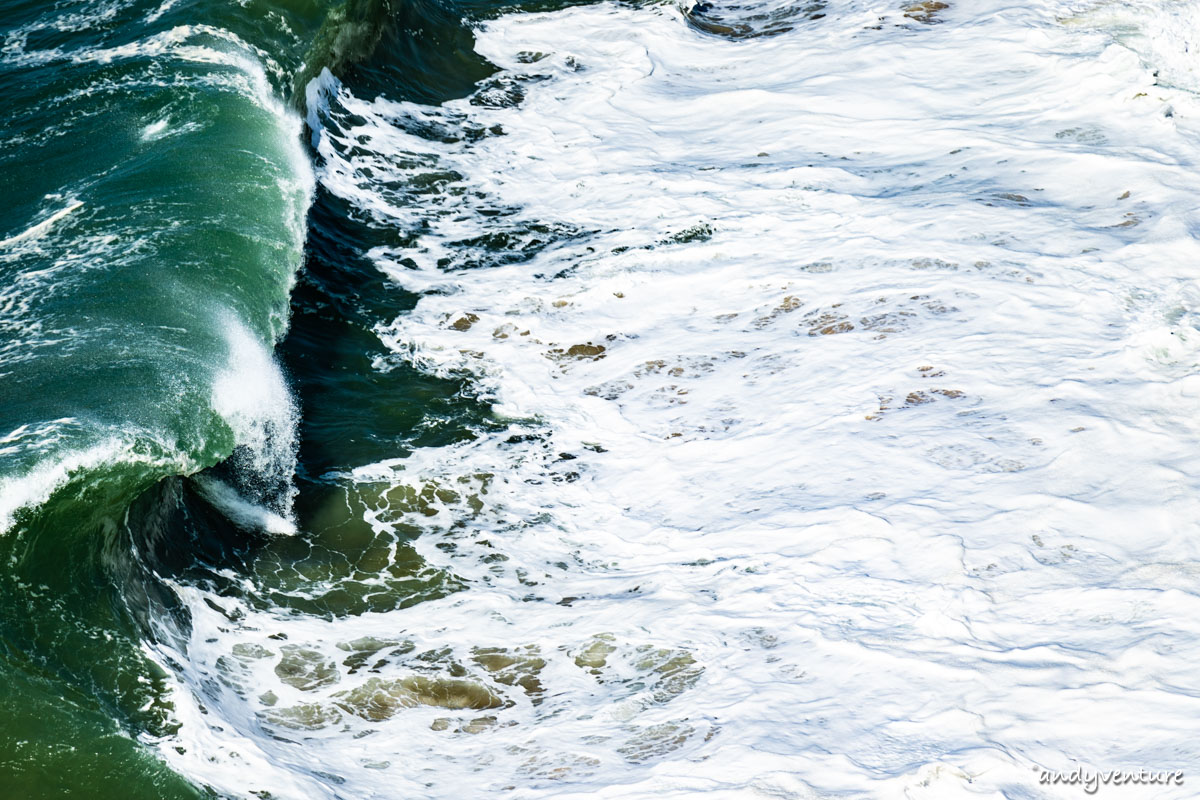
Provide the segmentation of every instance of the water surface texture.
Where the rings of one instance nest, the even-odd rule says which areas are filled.
[[[1190,798],[1200,777],[1200,416],[1200,179],[1200,2],[1193,0],[598,2],[522,0],[0,0],[0,188],[0,794],[17,798],[694,798],[1049,798],[1082,796],[1082,787],[1041,785],[1037,768],[1183,771],[1184,785],[1100,789],[1130,797]]]

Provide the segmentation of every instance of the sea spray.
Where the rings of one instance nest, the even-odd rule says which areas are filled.
[[[296,435],[297,409],[279,367],[269,350],[244,327],[231,318],[227,321],[228,365],[213,381],[212,406],[231,428],[237,444],[226,465],[225,473],[236,483],[237,488],[225,487],[215,478],[205,479],[209,495],[231,508],[241,508],[231,501],[240,492],[245,501],[270,509],[274,519],[290,517],[296,491],[293,480],[296,465],[297,443]],[[234,517],[239,521],[247,519],[246,511],[238,510]],[[277,528],[279,523],[267,523]]]

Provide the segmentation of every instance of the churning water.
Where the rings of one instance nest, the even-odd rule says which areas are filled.
[[[0,236],[0,563],[0,782],[14,796],[341,798],[538,797],[1077,797],[1081,787],[1040,784],[1038,768],[1183,770],[1184,785],[1113,788],[1126,796],[1191,797],[1198,770],[1200,619],[1200,292],[1200,96],[1196,0],[696,3],[445,0],[63,2],[4,1],[0,74],[7,99]]]

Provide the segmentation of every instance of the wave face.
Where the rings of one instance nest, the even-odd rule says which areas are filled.
[[[202,22],[171,25],[179,4],[140,8],[130,3],[92,3],[72,12],[7,7],[3,67],[9,108],[3,169],[9,200],[0,219],[5,344],[0,356],[6,391],[0,422],[6,458],[0,478],[0,529],[10,529],[22,512],[36,508],[73,475],[121,464],[148,478],[211,466],[239,445],[254,445],[267,410],[246,407],[254,393],[278,393],[279,376],[251,364],[254,349],[269,349],[287,328],[289,291],[300,259],[311,178],[294,119],[279,100],[268,70],[281,68],[233,30]]]
[[[57,8],[6,3],[3,73],[15,146],[3,152],[12,205],[0,210],[5,375],[0,610],[0,785],[28,798],[87,788],[100,797],[442,798],[501,793],[524,797],[1050,797],[1035,768],[1195,770],[1193,665],[1200,644],[1191,521],[1199,516],[1194,413],[1200,294],[1187,270],[1196,257],[1200,101],[1192,54],[1200,2],[868,3],[861,0],[677,4],[354,0],[338,6],[253,2],[235,9],[169,0]],[[1191,797],[1188,785],[1162,788],[1155,797]]]

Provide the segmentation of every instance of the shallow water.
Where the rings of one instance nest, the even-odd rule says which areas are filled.
[[[62,175],[28,166],[31,150],[6,155],[17,203],[0,217],[11,344],[1,507],[5,516],[0,781],[23,796],[106,795],[337,798],[503,794],[519,797],[1072,797],[1082,788],[1039,785],[1037,768],[1194,770],[1196,586],[1197,291],[1187,271],[1195,255],[1198,84],[1191,56],[1200,3],[789,3],[440,5],[362,1],[336,8],[258,3],[237,12],[204,3],[13,10],[2,65],[30,94],[13,119],[61,150]],[[143,115],[122,139],[107,120],[54,134],[41,97],[93,96],[104,79],[153,108],[184,90],[207,101]],[[145,161],[224,168],[155,172],[128,190],[89,178],[92,162],[67,158],[86,137],[103,134],[114,175]],[[1191,797],[1184,786],[1113,788],[1131,797]]]

